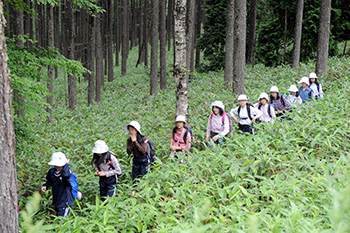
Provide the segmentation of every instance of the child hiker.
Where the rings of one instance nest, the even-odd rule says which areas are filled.
[[[248,97],[243,94],[238,97],[239,107],[235,107],[237,108],[231,110],[230,113],[234,120],[238,125],[239,126],[239,130],[243,133],[247,133],[254,134],[253,128],[252,125],[256,120],[262,116],[262,112],[246,102],[248,102]],[[235,116],[237,114],[238,118]]]
[[[314,95],[313,91],[309,86],[309,81],[308,77],[302,77],[302,79],[297,83],[301,85],[301,87],[299,89],[299,94],[302,100],[302,103],[310,102],[313,99]]]
[[[300,96],[299,95],[299,91],[297,87],[295,86],[297,85],[291,85],[288,90],[290,93],[290,95],[288,95],[288,100],[290,103],[292,107],[296,107],[297,104],[301,104],[302,102],[302,100]]]
[[[274,108],[271,104],[267,103],[269,102],[269,99],[268,94],[263,92],[263,94],[262,92],[257,100],[260,101],[253,106],[262,112],[262,116],[258,118],[259,121],[264,122],[269,122],[273,123],[274,122],[274,118],[276,117]]]
[[[52,187],[53,204],[57,212],[57,216],[64,217],[69,215],[70,209],[69,207],[74,204],[74,200],[73,195],[70,189],[69,179],[73,174],[68,163],[69,161],[66,157],[62,152],[53,153],[51,160],[48,164],[55,167],[50,169],[47,173],[46,178],[46,183],[42,185],[41,190],[44,195],[48,188]]]
[[[117,177],[121,175],[122,171],[118,161],[115,156],[112,152],[108,150],[108,147],[105,141],[101,140],[97,140],[94,147],[92,151],[93,152],[93,156],[91,164],[95,169],[95,175],[99,176],[100,196],[101,200],[104,201],[108,195],[108,197],[112,197],[115,193],[116,185],[118,181]]]
[[[323,99],[323,94],[324,94],[322,89],[322,85],[318,82],[318,78],[316,74],[317,73],[312,72],[311,74],[310,72],[309,79],[310,85],[309,87],[313,90],[314,96],[317,99]]]
[[[283,117],[284,114],[291,106],[289,102],[285,96],[279,94],[279,91],[277,86],[272,86],[270,90],[270,105],[271,103],[274,107],[276,116],[279,117]]]
[[[229,115],[225,112],[225,108],[224,104],[220,101],[214,101],[210,106],[210,108],[212,112],[209,117],[207,126],[207,130],[206,141],[210,140],[209,139],[213,140],[216,144],[219,144],[223,142],[225,136],[226,137],[230,131],[230,122]]]
[[[191,146],[191,133],[187,127],[186,126],[186,117],[181,115],[179,115],[178,117],[177,115],[175,122],[175,126],[172,131],[170,146],[171,154],[172,152],[172,157],[178,158],[177,153],[180,153],[186,155],[186,152],[190,150]]]
[[[143,136],[140,130],[141,126],[140,125],[137,121],[132,121],[127,125],[126,124],[125,129],[130,135],[130,136],[127,140],[127,151],[128,155],[129,155],[133,154],[132,177],[132,181],[136,181],[134,180],[140,178],[149,172],[149,166],[151,162],[148,156],[147,157],[148,144],[148,140],[146,136]]]

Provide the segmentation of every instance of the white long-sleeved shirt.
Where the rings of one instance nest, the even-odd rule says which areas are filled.
[[[302,100],[300,96],[296,97],[296,96],[289,95],[288,98],[288,100],[293,107],[297,106],[295,105],[297,104],[301,104],[302,102]]]
[[[239,121],[238,123],[242,125],[251,125],[252,121],[250,119],[248,115],[247,106],[247,105],[243,107],[241,107],[240,113],[238,117],[239,117]],[[253,119],[254,117],[259,118],[262,116],[262,112],[256,108],[255,108],[252,106],[250,106],[250,110],[251,116]],[[231,116],[238,115],[238,111],[239,107],[236,107],[230,111]]]
[[[224,125],[222,125],[222,117],[219,113],[218,115],[213,114],[212,118],[211,115],[209,116],[207,128],[207,138],[211,137],[210,136],[210,132],[214,132],[223,135],[221,136],[226,136],[229,132],[229,121],[228,117],[224,112]]]
[[[316,83],[312,83],[309,87],[313,90],[315,98],[316,97],[322,99],[324,94],[322,88],[322,86],[323,85],[319,84],[319,90],[321,91],[318,91]]]
[[[276,116],[274,107],[270,104],[266,103],[265,105],[261,105],[260,110],[262,112],[262,116],[260,117],[259,118],[260,121],[268,122],[272,122],[273,123]],[[254,106],[257,110],[258,109],[259,103],[254,104]],[[270,108],[270,112],[272,117],[271,118],[268,112],[268,108]]]

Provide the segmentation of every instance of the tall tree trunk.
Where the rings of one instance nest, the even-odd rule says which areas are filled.
[[[68,0],[66,3],[66,14],[67,26],[66,31],[67,41],[67,57],[72,60],[74,60],[75,46],[75,27],[76,29],[75,22],[76,24],[74,15],[73,10],[74,5],[72,1]],[[68,90],[69,108],[70,110],[74,110],[77,103],[76,77],[74,75],[70,74],[68,74]]]
[[[150,94],[154,96],[157,92],[158,80],[158,45],[159,33],[158,29],[159,23],[159,0],[151,0],[152,6],[152,27],[151,48],[151,61],[150,82]]]
[[[19,232],[18,216],[17,209],[17,176],[15,160],[15,136],[13,123],[11,93],[11,85],[9,69],[7,63],[8,59],[6,50],[5,29],[5,21],[3,13],[3,4],[1,0],[0,5],[0,99],[1,97],[0,106],[0,161],[0,176],[2,180],[0,183],[0,188],[1,192],[0,197],[0,211],[1,215],[0,222],[0,232]]]
[[[32,31],[33,33],[32,24],[32,17],[29,12],[28,14],[27,11],[24,16],[24,34],[29,36],[28,37],[28,38],[33,39]],[[30,0],[26,0],[25,2],[27,6],[31,9],[31,2]],[[28,42],[25,43],[26,46],[30,46],[30,43]]]
[[[166,0],[161,0],[159,1],[160,23],[160,33],[159,37],[160,39],[160,87],[162,90],[166,89],[167,85],[166,70]]]
[[[304,4],[304,0],[299,0],[297,1],[296,18],[295,23],[294,42],[293,53],[292,62],[292,66],[293,68],[297,68],[299,66],[300,58],[300,50],[301,44],[302,28],[303,12]]]
[[[319,26],[318,39],[317,52],[316,67],[316,71],[317,75],[326,77],[327,71],[328,60],[329,46],[330,27],[331,13],[331,0],[320,0],[320,13]]]
[[[234,31],[235,36],[234,43],[234,61],[233,82],[233,94],[240,94],[244,93],[245,71],[245,60],[246,38],[246,0],[236,0],[235,3],[235,14],[234,12],[235,17],[234,26],[235,24]]]
[[[247,58],[247,62],[254,66],[255,60],[254,49],[255,51],[256,33],[256,27],[257,7],[257,0],[250,0],[250,7],[249,11],[248,22],[247,21],[249,31],[247,45],[247,52],[246,54]]]
[[[285,12],[284,28],[284,37],[283,42],[284,40],[283,45],[284,43],[283,48],[284,48],[283,57],[283,64],[287,63],[286,62],[286,56],[287,40],[287,31],[288,27],[287,29],[288,23],[288,11],[286,7]]]
[[[67,45],[66,41],[67,37],[66,32],[67,25],[66,21],[67,13],[65,8],[66,2],[68,0],[64,0],[60,3],[61,9],[61,26],[61,39],[60,43],[61,53],[65,56],[67,56]]]
[[[53,114],[52,110],[53,106],[53,87],[54,73],[54,69],[50,64],[48,67],[48,79],[47,86],[49,94],[47,98],[47,103],[50,105],[47,107],[47,111],[49,114],[48,120],[50,124],[51,123],[53,122]],[[53,8],[54,8],[51,4],[47,4],[47,16],[48,40],[48,47],[54,47],[54,12]]]
[[[95,40],[96,36],[96,30],[95,21],[96,23],[95,17],[93,17],[89,15],[89,34],[87,56],[87,68],[92,72],[89,74],[87,74],[88,84],[88,103],[90,106],[93,102],[94,96],[94,86],[95,66],[95,49],[96,45]]]
[[[174,72],[176,87],[176,115],[185,115],[188,119],[188,102],[187,98],[188,92],[188,75],[186,71],[187,70],[186,61],[186,14],[187,0],[174,0],[174,6],[175,36],[175,40],[174,42],[175,46],[174,54],[175,52],[174,59]]]
[[[227,88],[231,87],[232,86],[233,78],[233,56],[234,50],[233,52],[234,42],[234,0],[227,0],[227,5],[226,26],[226,36],[225,57],[225,62],[224,79],[226,87]]]
[[[102,102],[101,101],[101,95],[102,79],[104,79],[103,64],[103,59],[102,61],[103,55],[102,41],[101,28],[101,14],[103,13],[99,13],[97,14],[96,23],[96,49],[96,90],[95,101],[98,103]]]
[[[144,29],[145,29],[144,24],[145,23],[143,19],[144,19],[144,17],[145,11],[143,10],[145,2],[146,1],[140,0],[140,7],[139,22],[140,20],[139,29],[139,43],[138,60],[136,66],[136,67],[140,64],[144,62],[144,46],[143,48],[144,32],[145,34]]]
[[[168,51],[170,51],[171,47],[171,39],[173,38],[174,22],[174,0],[168,0],[168,7],[167,24],[167,35]]]
[[[131,0],[130,15],[130,19],[131,23],[130,24],[130,51],[136,43],[136,25],[136,0]]]
[[[127,71],[127,61],[129,49],[129,33],[128,14],[128,10],[129,0],[123,0],[123,21],[122,46],[122,66],[121,71],[122,75],[125,75]]]
[[[199,68],[200,64],[200,52],[201,52],[197,42],[198,42],[199,39],[201,34],[202,15],[201,2],[203,0],[196,0],[196,20],[195,39],[196,52],[195,59],[195,67],[196,69]]]
[[[144,32],[143,43],[144,59],[143,57],[144,64],[147,68],[148,64],[148,48],[149,34],[148,30],[149,30],[148,24],[149,22],[148,18],[149,4],[149,0],[143,0],[145,1],[144,10],[143,20],[144,22],[143,27],[144,25]]]
[[[191,79],[192,78],[193,70],[194,47],[194,42],[195,22],[195,0],[187,0],[187,14],[186,18],[187,22],[187,33],[186,31],[187,37],[186,51],[187,59],[186,57],[187,66],[187,70],[189,73],[189,79]]]
[[[108,48],[108,81],[111,82],[113,81],[114,72],[113,71],[114,66],[113,65],[113,15],[112,0],[108,0],[108,23],[108,41],[107,39],[108,45],[107,44]]]
[[[122,12],[121,3],[120,5],[121,0],[116,0],[115,4],[117,8],[114,12],[118,14],[116,16],[115,14],[115,19],[116,29],[115,33],[116,33],[115,37],[116,45],[115,64],[117,66],[121,65],[120,64],[119,59],[120,49],[121,39],[122,35],[121,37],[122,20]]]

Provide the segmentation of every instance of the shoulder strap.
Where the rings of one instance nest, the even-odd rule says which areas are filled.
[[[320,92],[320,83],[317,84],[318,95],[322,94]]]
[[[262,104],[259,103],[258,106],[259,111],[260,110],[262,105]]]
[[[237,114],[238,112],[238,117],[240,117],[241,106],[238,107],[238,111]]]
[[[248,116],[251,121],[253,119],[251,115],[251,108],[250,110],[251,105],[247,103],[246,105],[247,109]]]
[[[108,151],[107,154],[106,163],[112,162],[111,155],[112,153]],[[113,164],[114,163],[110,164],[110,169],[114,170],[115,169],[113,165]]]
[[[210,118],[212,118],[214,114],[213,111],[210,115]]]
[[[269,103],[268,105],[268,114],[272,119],[271,109],[271,105]]]
[[[283,97],[285,96],[282,94],[281,93],[280,97],[282,105],[285,107],[285,102]]]
[[[51,168],[49,172],[50,172],[50,177],[53,178],[54,174],[54,168]]]

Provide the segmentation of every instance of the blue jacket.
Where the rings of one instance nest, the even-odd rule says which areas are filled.
[[[46,176],[46,183],[42,186],[46,186],[46,188],[52,187],[53,200],[53,204],[56,208],[60,208],[74,205],[74,201],[72,193],[70,189],[70,185],[69,180],[72,174],[70,167],[67,162],[63,167],[62,171],[58,174],[55,173],[55,168],[51,168],[48,172]]]
[[[299,89],[299,96],[301,97],[302,101],[302,103],[309,102],[312,100],[313,100],[314,96],[314,94],[311,88],[307,87],[305,90],[305,92],[302,87],[300,88]],[[311,91],[311,95],[310,93]]]

